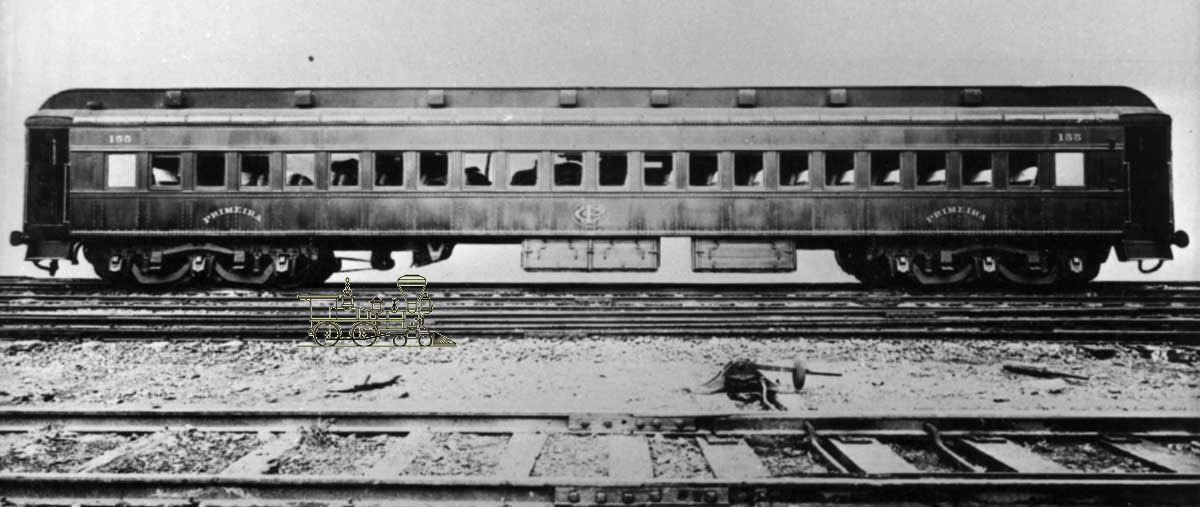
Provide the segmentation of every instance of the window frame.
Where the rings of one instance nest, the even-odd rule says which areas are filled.
[[[864,171],[859,166],[859,151],[853,150],[826,150],[818,152],[821,154],[821,189],[831,191],[838,192],[853,191],[859,189],[863,182],[860,181],[860,173]],[[848,184],[829,184],[829,155],[832,153],[845,153],[850,155],[852,164],[849,173],[853,175],[853,180]],[[812,174],[810,174],[810,184],[811,182]]]
[[[236,163],[233,169],[236,176],[235,182],[237,191],[242,192],[267,192],[278,189],[275,185],[280,184],[281,177],[279,176],[281,161],[276,162],[279,157],[278,152],[262,151],[240,151],[234,153]],[[267,163],[267,181],[265,185],[247,186],[241,183],[241,175],[244,171],[244,163],[247,156],[265,156]]]
[[[454,151],[433,149],[431,150],[418,150],[414,151],[414,178],[415,189],[421,191],[448,191],[453,188],[454,178]],[[422,153],[442,153],[445,158],[446,172],[445,176],[446,182],[441,185],[433,185],[421,182],[421,170],[423,167]]]
[[[968,149],[959,151],[959,189],[976,191],[991,190],[997,189],[996,181],[997,169],[996,151],[989,149]],[[990,176],[986,184],[972,184],[968,182],[967,165],[967,154],[986,154],[989,161],[988,171]]]
[[[325,170],[326,174],[324,178],[328,190],[335,191],[351,191],[368,189],[373,182],[364,178],[364,174],[374,174],[371,172],[367,171],[367,159],[372,157],[364,156],[364,154],[370,152],[352,151],[328,151],[325,157]],[[357,183],[354,185],[334,185],[333,180],[334,174],[332,166],[334,162],[334,155],[351,154],[356,156],[358,161],[357,176]]]
[[[203,191],[208,191],[225,190],[229,189],[230,152],[202,150],[200,151],[189,152],[189,158],[191,161],[191,176],[189,179],[191,186],[188,190]],[[199,162],[202,155],[209,155],[209,154],[220,157],[222,161],[222,185],[199,185]]]
[[[772,184],[770,175],[772,166],[769,160],[770,154],[775,152],[763,150],[733,150],[728,153],[728,172],[729,188],[735,191],[744,192],[753,192],[764,191],[771,187]],[[758,154],[760,168],[759,175],[759,183],[756,185],[737,185],[737,160],[739,154]]]
[[[382,191],[391,192],[405,190],[412,190],[416,187],[411,173],[414,165],[415,152],[402,150],[385,150],[368,151],[369,155],[370,165],[370,186],[363,188],[378,191]],[[401,158],[401,185],[380,185],[375,182],[378,177],[378,160],[379,154],[399,154]]]
[[[678,175],[686,169],[687,161],[686,152],[676,152],[668,150],[659,150],[638,151],[637,170],[637,189],[645,191],[681,191],[687,188],[687,181]],[[647,154],[665,154],[670,157],[672,165],[670,176],[662,185],[647,185],[645,181],[645,162]]]
[[[774,153],[774,171],[775,189],[788,192],[810,192],[817,189],[817,185],[814,183],[817,172],[814,172],[814,168],[817,163],[816,158],[820,152],[812,150],[778,150],[769,153]],[[808,183],[801,185],[785,185],[783,177],[785,153],[800,153],[805,161],[805,170],[808,174]],[[823,172],[820,176],[823,184]],[[767,177],[770,178],[770,172]]]
[[[871,190],[882,191],[892,191],[904,189],[905,176],[904,175],[904,167],[905,151],[901,150],[892,150],[875,150],[866,152],[868,160],[866,172],[868,176],[868,185]],[[897,177],[898,179],[896,183],[887,185],[875,184],[875,169],[876,155],[880,153],[894,153],[895,155]]]
[[[549,150],[550,168],[550,182],[551,188],[555,190],[572,191],[576,191],[591,190],[588,185],[588,165],[589,151],[579,150]],[[560,185],[555,182],[555,166],[554,161],[557,154],[580,154],[580,179],[578,185]]]
[[[1087,162],[1087,152],[1084,150],[1072,150],[1068,151],[1055,151],[1051,152],[1052,162],[1052,180],[1051,184],[1052,188],[1059,190],[1085,190],[1089,188],[1088,182],[1087,171],[1088,167]],[[1066,154],[1078,154],[1080,159],[1079,170],[1080,183],[1077,185],[1062,185],[1059,180],[1059,155],[1064,155]]]
[[[159,192],[180,192],[188,189],[187,186],[188,180],[185,169],[188,152],[168,151],[163,152],[147,152],[147,188],[152,191]],[[174,155],[178,160],[178,184],[173,186],[155,184],[153,172],[153,162],[156,155],[161,156],[165,156]]]
[[[683,151],[685,163],[682,168],[685,175],[685,186],[688,191],[707,192],[724,190],[724,184],[726,169],[723,164],[724,152],[712,150]],[[715,166],[712,176],[713,180],[713,185],[692,185],[691,181],[692,173],[692,161],[693,156],[702,156],[706,156],[710,155],[714,158]]]
[[[141,182],[144,163],[143,161],[146,157],[145,152],[134,152],[104,151],[103,164],[103,171],[102,186],[103,190],[137,190],[144,188]],[[124,155],[133,157],[132,180],[133,184],[129,186],[110,186],[110,179],[111,170],[110,165],[110,155]]]
[[[632,162],[634,158],[634,152],[614,150],[601,150],[590,152],[594,154],[594,180],[593,178],[594,188],[598,191],[614,191],[631,190],[635,188],[641,188],[634,185],[634,164]],[[601,185],[601,160],[604,154],[622,154],[625,162],[625,178],[622,185]],[[640,162],[636,165],[640,166]]]

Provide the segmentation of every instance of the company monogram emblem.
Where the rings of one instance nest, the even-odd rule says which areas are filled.
[[[432,312],[434,304],[426,290],[427,280],[419,275],[408,274],[399,278],[396,284],[400,291],[399,298],[382,299],[379,295],[371,299],[368,306],[356,306],[349,278],[345,278],[345,287],[340,295],[297,295],[298,299],[309,302],[310,312],[308,337],[316,344],[302,344],[301,346],[331,347],[335,346],[382,347],[457,347],[456,343],[439,333],[428,329],[425,324],[425,317]],[[326,307],[315,305],[318,301],[332,302]],[[351,343],[339,343],[346,337]],[[418,293],[410,296],[405,289]],[[380,342],[381,338],[392,343]]]
[[[598,224],[600,220],[607,212],[606,208],[602,205],[598,204],[583,204],[576,208],[573,214],[576,219],[581,225],[588,226],[594,226]]]

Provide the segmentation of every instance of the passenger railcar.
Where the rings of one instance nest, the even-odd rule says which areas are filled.
[[[1170,118],[1134,89],[1111,87],[759,88],[369,89],[251,89],[69,90],[52,96],[28,122],[25,228],[12,234],[12,244],[28,244],[27,259],[53,272],[59,259],[76,260],[79,249],[103,279],[156,285],[212,278],[240,284],[300,284],[323,280],[340,267],[333,250],[370,250],[375,268],[390,269],[392,251],[411,250],[416,265],[447,259],[457,243],[523,243],[522,264],[529,270],[655,270],[659,265],[659,237],[691,236],[695,271],[785,271],[795,269],[795,249],[832,249],[842,269],[869,284],[953,284],[993,278],[1029,285],[1090,281],[1113,248],[1121,261],[1171,259],[1171,245],[1186,246],[1187,235],[1174,230],[1171,195]]]

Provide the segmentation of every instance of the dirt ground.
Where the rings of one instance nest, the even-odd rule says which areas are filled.
[[[0,405],[151,408],[218,405],[253,408],[364,408],[392,410],[699,411],[756,411],[757,406],[740,406],[721,395],[704,395],[687,392],[716,373],[724,362],[739,358],[786,363],[803,356],[810,369],[840,372],[842,377],[810,377],[802,393],[781,395],[780,400],[793,411],[881,413],[889,412],[1006,411],[1200,411],[1200,365],[1172,361],[1171,346],[1150,346],[1141,350],[1116,346],[1114,358],[1098,359],[1078,345],[1050,342],[734,339],[629,338],[460,339],[458,348],[319,348],[298,346],[299,342],[194,341],[190,342],[0,341]],[[1033,364],[1089,377],[1085,380],[1040,379],[1002,371],[1006,362]],[[334,392],[365,381],[378,382],[398,376],[395,383],[378,389],[349,393]]]

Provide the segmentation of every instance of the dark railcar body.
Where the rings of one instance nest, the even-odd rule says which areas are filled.
[[[1079,87],[1011,88],[505,89],[133,90],[72,90],[53,96],[29,122],[26,226],[13,240],[29,244],[29,260],[68,258],[77,243],[104,250],[111,263],[139,262],[189,250],[231,255],[261,254],[275,245],[311,244],[391,252],[421,242],[516,242],[531,239],[694,237],[723,241],[787,240],[799,248],[854,249],[869,258],[885,256],[904,272],[909,256],[951,256],[983,248],[1021,252],[1034,262],[1037,250],[1065,243],[1093,253],[1115,246],[1119,259],[1170,259],[1170,244],[1186,244],[1185,236],[1174,231],[1170,190],[1170,119],[1141,94],[1126,88]],[[534,161],[532,185],[516,185],[518,168],[487,158],[487,186],[474,185],[464,166],[475,152],[510,161],[515,153]],[[601,185],[599,156],[614,153],[625,158],[625,184]],[[447,181],[443,187],[421,183],[422,161],[429,152],[444,155]],[[216,186],[199,185],[197,170],[201,156],[221,159],[224,180]],[[376,156],[391,152],[403,167],[399,185],[383,187]],[[246,154],[262,154],[267,185],[247,188]],[[336,157],[355,161],[354,186],[336,185]],[[805,168],[807,185],[785,185],[783,161]],[[556,165],[567,153],[580,176],[562,185]],[[306,164],[311,185],[294,187],[293,155]],[[661,186],[646,185],[657,167],[671,165],[674,177]],[[753,185],[738,180],[738,164],[748,160],[758,169]],[[691,172],[701,159],[712,166],[710,179],[697,186]],[[153,157],[166,157],[173,184],[161,185]],[[938,184],[926,184],[928,157],[942,159]],[[848,175],[830,176],[835,158],[850,167]],[[1031,168],[1035,174],[1017,185],[1018,172]]]

